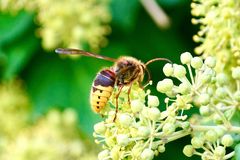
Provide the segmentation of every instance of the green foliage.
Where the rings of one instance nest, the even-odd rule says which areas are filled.
[[[112,21],[113,25],[114,25],[119,28],[126,31],[133,30],[136,24],[137,15],[139,10],[140,4],[138,0],[130,0],[132,1],[124,0],[112,0],[111,7],[112,16],[113,20]]]
[[[34,52],[39,45],[38,46],[38,41],[35,36],[34,34],[33,25],[34,27],[33,20],[32,21],[33,16],[24,12],[20,12],[16,17],[6,14],[1,14],[0,17],[0,23],[2,24],[0,30],[1,37],[0,42],[0,65],[2,72],[0,76],[4,79],[11,79],[18,75],[24,68],[27,63],[34,53]]]
[[[0,155],[0,159],[9,160],[20,160],[43,159],[58,159],[67,160],[65,159],[73,160],[96,159],[96,146],[94,150],[90,144],[86,145],[87,141],[82,139],[83,137],[77,125],[78,124],[76,111],[70,108],[60,111],[57,109],[52,109],[46,114],[36,121],[30,123],[29,117],[31,112],[31,105],[20,81],[11,81],[11,82],[0,83],[0,100],[1,104],[0,111],[0,130],[1,138],[0,136],[1,143],[0,148],[1,150]]]
[[[239,144],[235,146],[235,152],[236,154],[234,158],[236,159],[234,160],[239,160],[240,158],[240,144]]]
[[[92,113],[89,102],[89,95],[91,87],[92,79],[94,78],[95,74],[102,65],[98,64],[97,60],[89,59],[85,57],[79,59],[71,60],[73,59],[63,58],[55,55],[45,54],[41,54],[34,60],[30,63],[27,72],[24,76],[26,80],[27,85],[30,96],[34,103],[35,108],[34,115],[39,117],[39,114],[45,113],[51,106],[57,106],[61,108],[72,107],[76,108],[79,113],[79,117],[81,128],[89,133],[91,133],[93,124],[99,116]],[[96,68],[90,64],[95,64]],[[41,62],[45,62],[44,66]]]

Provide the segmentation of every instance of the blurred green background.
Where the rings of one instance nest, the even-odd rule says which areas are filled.
[[[26,92],[31,104],[32,108],[29,114],[31,120],[35,121],[40,117],[46,114],[53,107],[63,111],[66,108],[73,108],[77,111],[78,117],[78,125],[82,133],[88,138],[93,139],[92,135],[94,122],[100,121],[101,117],[91,111],[89,100],[89,93],[91,88],[91,84],[97,72],[102,68],[111,66],[112,63],[97,59],[87,57],[73,58],[63,58],[56,54],[53,49],[45,49],[42,45],[42,39],[36,34],[40,24],[36,23],[36,12],[32,12],[21,10],[13,14],[5,10],[0,13],[0,74],[1,82],[11,81],[17,79],[22,81],[23,87]],[[104,55],[115,58],[124,55],[134,56],[144,62],[156,57],[163,57],[168,58],[177,63],[179,62],[179,55],[183,52],[187,51],[192,52],[196,44],[192,40],[193,33],[196,33],[197,27],[191,24],[190,4],[191,0],[158,0],[158,5],[162,7],[171,21],[169,28],[163,29],[159,28],[138,0],[112,0],[109,5],[109,12],[112,18],[109,24],[111,28],[111,32],[107,37],[108,43],[103,47],[94,51]],[[183,146],[189,142],[188,137],[168,144],[166,152],[154,159],[176,159],[176,155],[178,160],[187,159],[182,152]],[[156,92],[155,87],[158,81],[163,79],[162,69],[164,62],[157,62],[150,65],[149,69],[154,83],[150,87],[154,95],[161,97],[162,95]],[[64,28],[61,32],[68,33]],[[57,47],[65,47],[60,45]],[[91,49],[87,47],[83,49]],[[63,5],[62,10],[65,9]]]

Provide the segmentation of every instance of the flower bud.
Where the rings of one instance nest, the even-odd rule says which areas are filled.
[[[202,138],[198,137],[193,137],[191,141],[192,146],[197,149],[199,148],[203,148],[202,147],[204,144],[204,140]]]
[[[217,134],[214,130],[210,130],[206,132],[205,136],[206,140],[208,140],[210,142],[215,142],[218,138]]]
[[[159,100],[157,96],[148,95],[148,106],[151,107],[155,107],[159,106]]]
[[[125,134],[121,134],[117,135],[117,139],[116,137],[117,141],[117,144],[121,146],[127,146],[129,142],[129,139],[127,135]]]
[[[164,145],[160,145],[159,147],[158,145],[158,151],[161,153],[165,152],[166,149]]]
[[[240,67],[236,67],[232,69],[232,77],[237,80],[240,80]]]
[[[151,131],[148,127],[144,126],[140,126],[139,128],[138,126],[138,135],[142,137],[146,138],[150,135]]]
[[[154,150],[154,155],[157,156],[159,155],[159,151],[157,150],[158,149]]]
[[[142,102],[138,99],[134,100],[132,100],[131,103],[131,109],[133,113],[135,113],[139,112],[143,109],[144,105],[143,102]]]
[[[157,90],[162,93],[166,93],[168,91],[172,90],[172,89],[174,85],[172,80],[170,79],[165,79],[163,80],[158,82],[157,86]]]
[[[186,94],[190,93],[191,89],[191,85],[189,83],[185,82],[184,82],[180,84],[178,88],[180,93],[182,94]]]
[[[186,70],[184,66],[175,64],[173,65],[174,71],[173,75],[177,78],[181,78],[185,76],[186,74]]]
[[[111,147],[115,146],[116,144],[115,137],[106,137],[105,140],[106,144]]]
[[[199,101],[201,105],[205,105],[209,104],[210,100],[210,96],[206,93],[202,93],[201,95],[200,93],[199,100]]]
[[[164,99],[164,103],[168,104],[170,99],[168,98],[170,97],[167,97]]]
[[[210,68],[214,68],[216,65],[216,59],[212,57],[207,57],[205,60],[205,64]]]
[[[177,100],[176,98],[176,103],[177,107],[182,109],[183,108],[186,106],[186,102],[184,98],[182,96],[178,95],[176,96]]]
[[[105,130],[106,132],[106,127],[104,123],[105,122],[100,122],[94,125],[94,131],[99,134],[104,134]]]
[[[102,160],[106,159],[109,155],[109,150],[106,149],[102,151],[98,154],[98,159],[101,160]]]
[[[217,74],[216,79],[217,83],[222,86],[230,82],[229,81],[229,80],[226,74],[222,73],[218,73],[220,74]]]
[[[210,83],[212,79],[213,75],[208,73],[204,73],[203,75],[202,73],[201,80],[201,81],[203,84]]]
[[[175,125],[172,123],[168,123],[164,124],[164,125],[162,129],[163,133],[166,135],[168,135],[174,132],[175,130]]]
[[[167,76],[172,76],[173,72],[173,68],[172,64],[168,63],[164,65],[163,70],[164,74]]]
[[[205,93],[209,94],[210,97],[214,95],[215,93],[215,88],[210,86],[207,88],[207,92]]]
[[[181,54],[180,59],[182,64],[190,64],[191,62],[192,57],[191,53],[187,52],[185,52]]]
[[[127,127],[131,126],[132,122],[132,119],[130,115],[126,114],[120,114],[119,118],[119,122],[121,126],[126,127]]]
[[[155,108],[149,108],[148,111],[148,115],[149,119],[153,120],[151,121],[155,121],[159,120],[161,115],[160,114],[160,110],[159,109],[154,107]]]
[[[200,114],[203,116],[208,116],[210,113],[210,108],[207,106],[201,106],[199,110]]]
[[[192,145],[186,145],[183,150],[184,155],[186,155],[188,157],[194,156],[193,155],[195,151],[195,150]]]
[[[120,153],[121,146],[115,145],[113,146],[112,147],[112,148],[110,152],[110,157],[107,159],[118,160],[119,160],[121,156],[121,151]],[[106,160],[105,158],[104,160]]]
[[[194,57],[194,59],[193,57],[191,61],[191,65],[194,69],[198,69],[202,67],[203,63],[202,59],[198,57]]]
[[[208,150],[207,150],[203,152],[201,156],[201,159],[204,160],[209,160],[209,157],[213,157],[214,156],[210,153],[209,152]]]
[[[216,89],[216,96],[219,98],[225,98],[227,96],[227,92],[225,88],[219,87]]]
[[[218,137],[222,137],[226,132],[226,130],[225,129],[221,127],[218,127],[215,129],[214,130],[217,134]]]
[[[234,94],[233,98],[235,98],[233,99],[239,102],[240,100],[240,91],[236,91]]]
[[[234,141],[233,140],[232,136],[229,134],[227,134],[223,136],[221,140],[221,142],[224,146],[228,147],[232,146]]]
[[[154,152],[150,149],[147,148],[146,150],[145,148],[141,154],[141,159],[144,160],[152,160],[154,156]]]
[[[160,119],[162,120],[166,118],[167,116],[168,118],[169,112],[167,111],[163,111],[162,113],[161,111]]]
[[[225,148],[222,146],[217,146],[214,151],[214,155],[219,158],[221,158],[225,156],[226,152]]]
[[[167,96],[172,98],[176,96],[177,94],[178,93],[173,90],[169,90],[171,91],[168,91],[165,93]]]

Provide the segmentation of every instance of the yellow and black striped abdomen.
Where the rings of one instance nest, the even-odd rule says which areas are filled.
[[[94,110],[97,114],[98,113],[105,107],[107,102],[111,95],[112,94],[115,83],[115,73],[109,69],[104,69],[98,73],[93,83],[90,97],[90,101],[93,112]]]

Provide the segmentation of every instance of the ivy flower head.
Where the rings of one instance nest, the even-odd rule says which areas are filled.
[[[109,0],[96,1],[98,0],[90,0],[80,1],[76,0],[68,1],[67,0],[61,1],[57,1],[35,0],[30,1],[20,0],[16,2],[11,0],[6,1],[0,1],[0,5],[2,10],[7,11],[13,11],[15,12],[19,10],[24,9],[32,12],[36,12],[37,19],[36,17],[37,22],[40,26],[37,33],[42,39],[42,44],[45,49],[53,49],[59,46],[63,46],[73,48],[82,48],[88,45],[90,49],[97,49],[107,43],[105,36],[110,33],[110,28],[108,24],[110,22],[111,18],[108,8],[109,4]]]
[[[1,83],[0,86],[0,134],[5,138],[10,138],[16,136],[17,133],[22,129],[26,127],[28,120],[28,112],[30,109],[30,103],[25,92],[24,91],[22,85],[20,81],[11,81],[13,82],[9,82]]]
[[[204,58],[211,55],[217,57],[218,61],[217,62],[217,71],[225,70],[226,71],[230,71],[231,67],[235,67],[240,65],[240,51],[239,53],[240,45],[240,41],[239,37],[240,37],[239,29],[240,25],[239,18],[240,12],[239,7],[240,9],[240,3],[233,0],[227,0],[229,1],[221,0],[216,1],[208,0],[194,0],[191,5],[192,9],[192,15],[196,17],[192,19],[193,24],[199,24],[201,25],[200,29],[197,34],[193,37],[194,41],[201,43],[194,51],[198,54],[203,54]]]
[[[115,101],[114,94],[110,104],[107,108],[103,113],[106,117],[104,120],[94,125],[94,134],[95,140],[97,144],[101,144],[104,150],[98,154],[98,159],[122,159],[126,158],[137,159],[153,159],[154,155],[164,152],[165,144],[179,134],[178,132],[175,132],[177,128],[184,128],[180,125],[175,125],[179,122],[184,118],[175,117],[176,114],[174,108],[173,110],[169,109],[169,110],[162,113],[158,107],[161,104],[157,96],[152,95],[149,90],[145,92],[142,88],[139,88],[138,84],[133,84],[130,95],[131,105],[128,104],[128,92],[127,94],[128,87],[123,88],[123,90],[120,95],[119,102],[119,110],[117,116],[116,122],[112,122],[115,114],[115,108],[111,108],[111,105],[115,105]]]
[[[116,122],[112,122],[115,114],[115,108],[111,106],[115,106],[115,99],[114,94],[110,105],[104,110],[105,119],[94,126],[94,136],[97,144],[101,144],[104,150],[98,154],[99,159],[123,159],[127,158],[134,159],[153,159],[154,155],[158,155],[165,151],[165,144],[190,134],[192,135],[191,144],[187,145],[183,150],[184,154],[189,157],[195,154],[200,155],[204,158],[232,157],[234,153],[228,153],[226,147],[233,145],[233,137],[227,132],[240,133],[240,128],[234,126],[231,131],[227,129],[232,127],[231,120],[235,112],[239,112],[239,98],[234,98],[239,92],[240,82],[238,78],[238,67],[234,68],[231,75],[227,75],[223,73],[217,73],[215,67],[217,63],[215,57],[207,57],[205,60],[200,57],[193,57],[190,53],[186,52],[181,55],[181,64],[166,64],[163,68],[163,72],[167,77],[157,83],[156,89],[167,96],[164,102],[160,101],[157,96],[151,94],[149,90],[145,91],[136,84],[132,88],[130,95],[131,105],[128,104],[128,87],[126,86],[121,93],[119,99],[119,110],[117,114]],[[186,112],[194,107],[199,109],[199,115],[188,117]],[[235,79],[234,83],[229,83],[229,79]],[[204,149],[204,152],[199,152],[199,150]],[[212,127],[206,124],[214,124]],[[203,147],[206,145],[211,145],[208,147]]]
[[[74,160],[78,159],[89,160],[94,160],[97,158],[95,154],[95,150],[86,145],[84,141],[80,138],[78,129],[76,128],[77,122],[77,116],[75,111],[71,109],[67,109],[61,113],[61,112],[56,110],[52,110],[44,117],[40,118],[38,122],[34,125],[27,128],[23,130],[12,140],[7,143],[1,148],[3,152],[0,155],[1,159],[9,160],[13,159],[18,160],[29,160],[34,159],[38,160],[43,159],[52,159],[67,160],[65,159]]]

